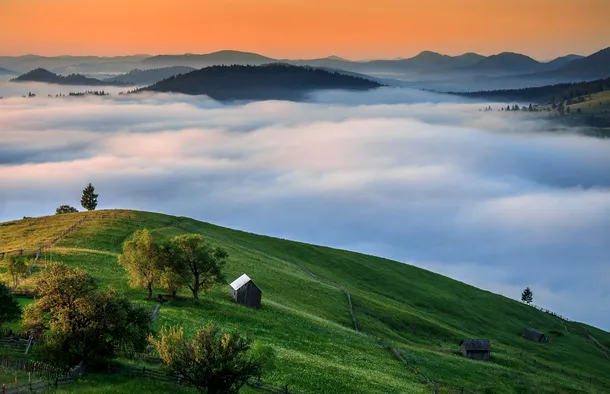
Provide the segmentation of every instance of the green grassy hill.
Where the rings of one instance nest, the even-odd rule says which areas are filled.
[[[565,321],[515,301],[415,267],[376,257],[241,232],[186,218],[152,213],[112,210],[27,219],[0,224],[0,251],[19,249],[33,250],[76,222],[84,215],[88,218],[73,232],[54,245],[51,259],[86,269],[104,286],[113,286],[136,302],[155,308],[155,304],[145,300],[145,290],[128,288],[126,273],[116,262],[123,242],[137,229],[147,228],[159,239],[186,233],[202,233],[212,244],[224,247],[231,255],[226,271],[229,281],[246,272],[263,291],[263,309],[254,310],[234,304],[227,286],[218,286],[196,305],[185,291],[182,298],[164,304],[154,328],[158,330],[164,324],[181,324],[189,332],[210,321],[224,328],[238,330],[274,347],[278,355],[278,368],[264,377],[267,381],[310,393],[431,393],[431,386],[457,386],[476,393],[598,393],[610,391],[610,361],[600,348],[585,339],[583,324]],[[91,374],[64,392],[98,393],[167,392],[168,386],[139,382],[133,378]],[[459,341],[465,338],[489,338],[494,349],[490,363],[467,360],[457,353]],[[534,327],[548,334],[553,342],[546,344],[528,343],[518,335],[525,327]],[[610,333],[586,326],[592,336],[603,345],[610,347]],[[40,272],[52,254],[46,251],[35,274]],[[406,363],[396,358],[386,345],[397,348]],[[357,331],[349,307],[347,293],[351,296]]]

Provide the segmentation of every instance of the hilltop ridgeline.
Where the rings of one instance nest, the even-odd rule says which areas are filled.
[[[295,66],[277,63],[260,66],[214,66],[171,77],[138,91],[170,92],[194,95],[206,95],[217,100],[255,100],[278,99],[298,100],[304,98],[306,94],[318,90],[331,90],[335,89],[357,91],[364,91],[381,87],[380,83],[365,79],[316,68]]]
[[[42,68],[38,68],[21,75],[11,80],[13,82],[38,82],[65,85],[101,86],[104,85],[124,85],[124,83],[117,82],[111,83],[99,80],[99,79],[89,77],[79,74],[71,74],[67,76],[62,76],[54,73]]]

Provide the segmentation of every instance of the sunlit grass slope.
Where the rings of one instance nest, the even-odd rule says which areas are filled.
[[[228,286],[218,286],[196,305],[186,290],[180,299],[163,304],[155,330],[166,324],[180,324],[189,332],[210,321],[226,329],[236,329],[275,347],[279,366],[264,379],[310,393],[414,393],[431,391],[426,382],[464,387],[472,392],[503,393],[526,392],[571,393],[597,393],[610,391],[610,361],[600,350],[584,339],[584,325],[567,322],[517,302],[415,267],[366,255],[241,232],[186,218],[134,211],[100,211],[55,216],[0,224],[0,250],[20,248],[38,244],[76,222],[84,215],[88,216],[81,226],[54,246],[52,259],[88,270],[103,286],[112,286],[137,302],[153,308],[155,303],[145,301],[145,291],[128,287],[126,274],[116,261],[123,242],[137,229],[148,228],[159,239],[187,233],[202,233],[212,244],[224,247],[231,254],[226,273],[229,280],[247,272],[263,290],[263,309],[253,310],[232,303]],[[67,391],[132,393],[134,384],[120,378],[94,374]],[[491,362],[477,362],[465,359],[455,353],[462,338],[489,338],[494,349]],[[529,325],[550,334],[550,344],[529,343],[518,334]],[[610,345],[609,333],[589,327],[591,334],[603,344]],[[345,291],[351,294],[356,319],[361,332],[355,331]],[[395,358],[384,344],[390,344],[401,352],[408,365]],[[45,253],[41,266],[51,258],[51,253]]]

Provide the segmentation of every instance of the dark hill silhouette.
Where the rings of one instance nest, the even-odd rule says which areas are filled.
[[[195,95],[206,95],[217,100],[259,100],[276,99],[299,100],[304,99],[307,93],[317,90],[335,89],[356,90],[360,91],[372,89],[383,86],[376,82],[310,67],[303,67],[277,63],[260,66],[213,66],[169,78],[138,91],[174,92]]]
[[[605,77],[610,76],[610,47],[583,58],[574,60],[573,60],[555,72],[558,74],[569,76]]]
[[[122,83],[134,85],[150,85],[175,75],[188,73],[195,70],[195,68],[183,66],[172,66],[174,67],[169,67],[154,69],[143,70],[137,69],[132,70],[128,73],[119,75],[102,80],[105,82],[112,83]]]
[[[596,80],[610,77],[610,48],[606,48],[586,57],[579,57],[575,55],[569,55],[562,58],[559,58],[554,61],[564,62],[564,65],[555,69],[548,69],[537,72],[518,75],[516,77],[522,79],[522,83],[527,83],[528,81],[543,80],[551,81],[559,83],[568,83],[579,82],[585,80]],[[575,56],[572,60],[569,59]]]
[[[198,68],[206,66],[217,65],[259,65],[277,61],[271,58],[254,53],[229,50],[224,50],[207,54],[164,55],[152,56],[141,61],[142,64],[150,65],[171,66],[186,66]]]
[[[39,82],[64,85],[72,85],[95,86],[109,85],[109,83],[101,81],[97,79],[88,77],[78,74],[72,74],[65,76],[58,75],[42,68],[38,68],[31,71],[11,80],[13,82]]]
[[[516,101],[544,104],[550,103],[554,98],[558,101],[603,91],[610,90],[610,78],[592,81],[575,83],[565,83],[529,88],[499,90],[456,93],[452,93],[467,97],[493,100]]]

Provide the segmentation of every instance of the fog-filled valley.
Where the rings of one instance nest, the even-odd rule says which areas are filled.
[[[185,216],[247,231],[382,256],[424,268],[515,299],[526,285],[535,289],[537,304],[572,318],[610,329],[610,294],[607,288],[610,222],[610,141],[579,136],[577,128],[559,128],[545,119],[514,112],[480,111],[485,107],[498,108],[505,103],[489,103],[409,89],[384,87],[368,92],[323,91],[310,94],[304,102],[272,101],[223,104],[203,96],[145,93],[118,96],[124,87],[81,87],[9,82],[0,84],[0,217],[0,221],[52,214],[58,204],[78,205],[78,194],[82,185],[92,181],[100,194],[100,208],[127,208]],[[50,98],[46,95],[104,89],[112,95],[103,97]],[[22,98],[28,91],[37,94],[36,98]]]

